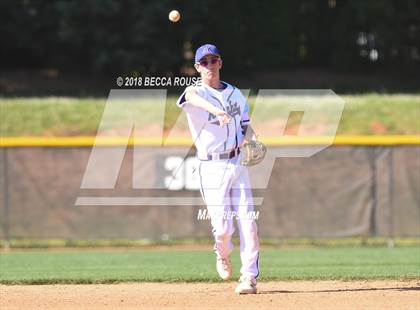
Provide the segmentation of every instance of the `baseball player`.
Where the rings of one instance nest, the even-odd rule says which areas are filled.
[[[237,220],[240,238],[241,276],[235,292],[241,294],[253,294],[257,293],[256,280],[259,274],[259,244],[256,221],[247,215],[254,211],[253,199],[249,181],[247,168],[241,164],[241,154],[240,147],[246,140],[250,140],[255,135],[250,126],[249,107],[242,93],[235,87],[225,82],[221,81],[219,71],[222,67],[222,58],[216,46],[207,43],[197,49],[195,56],[195,67],[201,76],[201,80],[194,85],[186,88],[176,103],[186,112],[191,134],[195,144],[199,161],[198,171],[201,188],[201,193],[211,219],[212,231],[215,239],[216,267],[218,273],[223,280],[229,280],[232,274],[230,255],[233,249],[231,238],[234,232],[233,219]]]

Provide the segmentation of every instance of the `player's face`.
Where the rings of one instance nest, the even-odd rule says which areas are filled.
[[[202,78],[211,79],[215,78],[219,78],[219,70],[221,69],[222,65],[222,60],[217,56],[213,55],[209,55],[204,57],[200,60],[200,63],[196,64],[195,65],[196,70],[200,73]]]

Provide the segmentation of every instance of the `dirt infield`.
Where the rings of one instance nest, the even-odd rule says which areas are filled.
[[[235,282],[223,283],[135,283],[108,285],[32,285],[0,286],[0,309],[174,309],[416,309],[420,309],[420,280],[411,280],[409,281],[354,281],[350,282],[332,281],[260,282],[258,295],[239,296],[233,293]]]

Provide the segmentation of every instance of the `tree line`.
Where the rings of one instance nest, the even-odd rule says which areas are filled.
[[[224,61],[229,63],[228,72],[251,72],[314,67],[339,72],[397,72],[403,74],[418,75],[420,67],[420,0],[298,0],[268,1],[243,0],[239,1],[168,0],[152,1],[130,0],[57,0],[53,1],[35,0],[1,0],[0,7],[1,28],[0,68],[10,70],[53,68],[63,71],[73,71],[90,73],[113,72],[127,72],[177,74],[190,68],[195,47],[208,42],[216,43],[223,54]],[[178,23],[172,23],[167,19],[170,9],[178,9],[182,16]]]

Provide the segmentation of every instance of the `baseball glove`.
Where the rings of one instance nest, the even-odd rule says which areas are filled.
[[[248,142],[246,142],[242,145],[240,149],[242,154],[241,163],[242,165],[247,166],[252,166],[256,165],[261,162],[264,158],[267,150],[265,145],[261,142],[257,140],[252,140]]]

